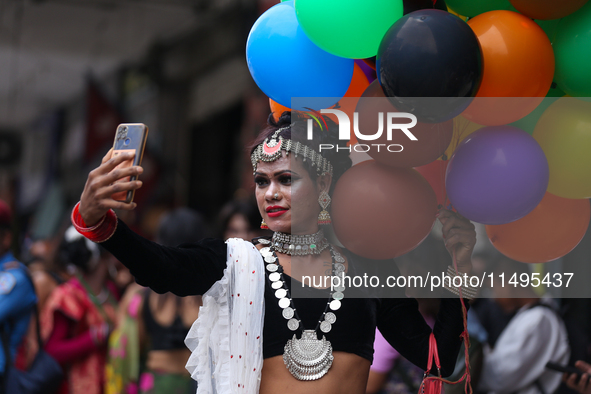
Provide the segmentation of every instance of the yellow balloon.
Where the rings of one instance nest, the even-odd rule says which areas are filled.
[[[453,14],[453,15],[457,16],[464,21],[467,21],[468,18],[465,16],[459,14],[453,10],[448,6],[447,8],[449,13]]]
[[[465,118],[461,115],[459,115],[453,119],[453,135],[452,140],[450,144],[442,157],[442,158],[446,159],[450,159],[455,150],[462,141],[471,134],[484,126],[473,122]]]
[[[573,98],[564,97],[551,104],[542,115],[536,125],[533,135],[543,149],[548,160],[550,172],[549,185],[547,191],[558,196],[573,199],[591,198],[591,102],[587,102]]]

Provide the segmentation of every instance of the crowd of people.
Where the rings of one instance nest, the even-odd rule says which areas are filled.
[[[339,157],[327,156],[331,161],[294,143],[305,128],[287,115],[264,130],[252,149],[257,202],[232,201],[219,212],[218,239],[212,239],[201,214],[188,208],[178,208],[163,215],[153,240],[144,239],[126,226],[109,208],[131,209],[135,206],[108,200],[114,190],[112,177],[136,175],[141,171],[133,166],[114,175],[112,171],[125,156],[105,159],[99,168],[91,173],[80,201],[54,247],[41,239],[31,245],[25,266],[12,253],[11,208],[0,200],[0,324],[4,352],[0,352],[0,393],[6,394],[11,369],[28,370],[42,347],[62,368],[63,377],[53,392],[61,394],[150,394],[169,393],[224,392],[231,383],[254,392],[394,393],[417,393],[425,374],[431,332],[437,340],[442,369],[427,371],[456,379],[462,376],[468,356],[474,391],[484,393],[549,394],[570,389],[590,394],[587,334],[575,335],[574,327],[564,321],[558,304],[540,297],[530,288],[492,287],[494,298],[466,299],[471,346],[463,352],[463,310],[459,298],[424,298],[408,290],[394,298],[349,298],[342,302],[344,289],[331,293],[327,304],[325,298],[291,299],[292,260],[299,258],[314,272],[325,273],[329,261],[328,273],[354,271],[361,257],[329,243],[318,226],[329,218],[320,196],[331,195],[338,172]],[[477,272],[482,268],[471,255],[475,240],[474,227],[465,218],[443,209],[438,215],[446,245],[439,248],[443,254],[454,251],[460,272]],[[401,273],[425,259],[439,258],[431,235],[421,246],[398,261]],[[483,262],[486,269],[519,274],[529,266],[500,257]],[[575,364],[583,374],[561,374],[546,368],[546,363]],[[315,201],[291,215],[291,196],[296,194],[305,201]],[[140,188],[141,182],[119,183],[117,187],[129,190]],[[291,150],[309,161],[290,161],[286,156]],[[468,385],[446,385],[447,392],[464,391]],[[41,341],[37,341],[34,326],[38,319]],[[316,336],[319,326],[330,342]],[[322,357],[307,349],[322,347]],[[291,246],[304,245],[296,254]],[[265,278],[264,269],[276,275]],[[261,270],[260,254],[267,265]],[[264,303],[264,309],[248,309]],[[341,160],[350,167],[349,158]]]
[[[197,317],[202,304],[200,296],[179,297],[171,293],[159,294],[134,282],[128,270],[100,245],[85,238],[72,227],[69,218],[58,240],[35,240],[23,254],[29,257],[23,264],[10,251],[12,244],[12,209],[0,199],[0,323],[3,337],[7,336],[10,353],[7,358],[4,351],[0,352],[0,393],[8,393],[4,373],[11,368],[25,370],[32,364],[38,349],[33,327],[35,323],[34,306],[39,310],[40,332],[44,350],[58,362],[64,372],[63,379],[54,392],[48,387],[46,393],[73,394],[104,394],[157,393],[192,394],[196,393],[196,384],[185,368],[190,353],[184,343],[186,335]],[[250,239],[267,233],[253,224],[253,216],[257,214],[256,207],[252,201],[236,200],[225,205],[219,215],[217,228],[211,230],[200,213],[188,208],[178,208],[162,215],[154,241],[169,246],[197,241],[216,232],[224,238],[239,237]]]

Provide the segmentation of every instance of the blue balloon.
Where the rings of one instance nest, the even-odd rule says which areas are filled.
[[[353,76],[354,60],[343,58],[330,54],[316,46],[306,35],[298,23],[293,1],[287,1],[275,5],[260,16],[251,29],[246,46],[246,54],[249,71],[257,85],[267,96],[283,106],[297,110],[329,108],[345,95]],[[297,106],[292,106],[292,98],[303,97],[311,99],[297,100]]]

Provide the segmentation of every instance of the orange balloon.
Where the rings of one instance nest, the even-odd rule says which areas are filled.
[[[271,99],[269,99],[270,107],[273,117],[275,121],[278,121],[283,112],[287,111],[291,111],[291,109],[280,104]]]
[[[337,183],[333,194],[331,215],[336,236],[343,245],[353,252],[370,259],[384,259],[397,257],[412,250],[426,238],[432,228],[437,210],[437,203],[435,195],[429,183],[415,170],[408,168],[393,168],[382,165],[372,160],[360,163],[352,167],[341,176]]]
[[[490,11],[470,19],[468,23],[478,38],[482,49],[484,66],[482,82],[475,99],[463,114],[468,119],[481,125],[501,125],[513,122],[525,116],[538,106],[551,87],[555,66],[554,55],[550,41],[542,29],[532,20],[521,14],[510,11]]]
[[[536,208],[526,216],[516,221],[500,225],[486,225],[486,232],[493,245],[502,253],[512,259],[526,263],[541,263],[551,261],[564,256],[577,246],[587,231],[591,216],[591,207],[588,199],[569,199],[556,196],[547,192]]]

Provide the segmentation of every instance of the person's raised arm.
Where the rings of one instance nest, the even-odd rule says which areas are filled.
[[[139,284],[150,287],[157,292],[162,293],[169,291],[181,296],[203,294],[218,280],[222,277],[226,262],[226,245],[222,240],[206,239],[194,244],[183,245],[177,248],[162,246],[147,240],[133,232],[122,222],[117,220],[111,209],[133,210],[137,203],[126,203],[112,199],[113,193],[139,189],[142,184],[140,180],[132,181],[115,182],[122,178],[141,174],[143,170],[138,166],[123,168],[116,167],[124,161],[133,158],[132,154],[123,154],[112,158],[109,151],[98,168],[90,172],[79,205],[74,209],[72,220],[77,229],[88,238],[98,242],[129,268]]]

